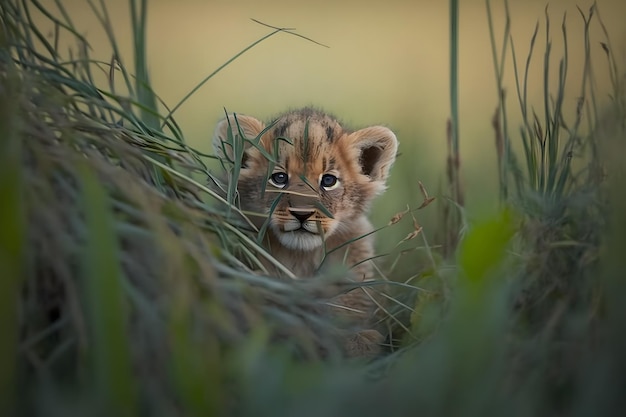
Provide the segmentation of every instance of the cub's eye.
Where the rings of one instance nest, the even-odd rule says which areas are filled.
[[[339,185],[339,181],[337,177],[331,174],[324,174],[321,178],[320,184],[323,188],[327,190],[331,190],[335,188]]]
[[[288,174],[284,172],[276,172],[271,175],[269,179],[269,182],[273,185],[278,188],[283,188],[287,185],[288,179]]]

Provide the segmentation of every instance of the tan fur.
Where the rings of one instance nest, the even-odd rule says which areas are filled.
[[[265,243],[271,254],[299,278],[311,277],[325,268],[344,262],[351,268],[351,278],[356,281],[373,279],[373,268],[369,259],[373,254],[372,236],[362,237],[373,229],[366,216],[372,200],[385,189],[385,182],[396,155],[397,141],[392,131],[385,127],[377,126],[351,131],[341,126],[335,118],[309,107],[283,114],[259,137],[267,126],[251,116],[234,115],[218,123],[212,143],[219,156],[233,161],[238,154],[243,157],[237,185],[242,210],[255,213],[250,219],[259,227],[270,217]],[[335,300],[365,320],[371,316],[374,304],[362,289],[357,289]],[[370,332],[362,339],[369,342],[374,339]],[[262,151],[271,156],[276,156],[276,161],[269,161]],[[362,349],[351,344],[347,349],[351,351]],[[332,250],[351,240],[355,241],[336,250]],[[321,265],[324,254],[330,252]],[[229,140],[228,129],[233,133]]]

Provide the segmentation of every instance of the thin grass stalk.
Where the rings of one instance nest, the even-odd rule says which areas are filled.
[[[500,71],[499,76],[499,81],[500,85],[503,82],[505,63],[510,38],[510,32],[511,20],[508,0],[504,0],[505,14],[505,22],[504,35],[502,44],[502,48],[500,54],[500,60],[499,67]]]
[[[147,9],[147,0],[140,0],[140,12],[136,0],[129,0],[133,37],[135,69],[136,73],[134,77],[129,74],[119,52],[111,21],[104,0],[100,1],[101,10],[99,13],[92,0],[87,0],[104,28],[114,52],[111,64],[111,75],[113,75],[115,66],[119,66],[128,91],[129,100],[117,100],[125,112],[124,118],[131,116],[130,121],[143,133],[152,135],[156,132],[161,132],[162,128],[158,121],[159,117],[155,95],[150,86],[147,64],[146,23]],[[153,179],[156,184],[164,184],[166,179],[161,171],[153,168]],[[164,163],[171,163],[170,158],[163,155],[154,155],[155,158]],[[140,116],[136,117],[130,104],[139,108]],[[111,76],[110,88],[113,93],[114,84]],[[135,89],[130,80],[134,78],[135,82]]]
[[[612,86],[612,91],[616,93],[613,98],[618,105],[618,111],[622,111],[626,104],[625,102],[624,104],[625,96],[619,93],[622,91],[622,77],[618,69],[617,61],[615,59],[614,51],[606,25],[600,15],[599,9],[594,4],[590,10],[590,17],[595,12],[596,16],[604,35],[604,42],[600,43],[606,53],[609,66],[610,77]]]
[[[510,37],[511,49],[515,82],[518,99],[521,110],[524,123],[520,128],[520,134],[524,148],[524,152],[526,159],[527,170],[530,174],[533,172],[531,162],[532,158],[531,149],[531,139],[527,133],[530,130],[528,124],[528,108],[524,95],[521,91],[519,71],[518,72],[517,56],[515,50],[514,41],[511,35]],[[532,185],[535,181],[531,174],[529,180]],[[535,28],[535,34],[537,31],[538,25],[536,23]],[[529,54],[526,60],[529,60],[531,55]]]
[[[559,64],[559,75],[555,100],[552,121],[547,127],[551,133],[549,135],[550,140],[549,145],[549,159],[548,186],[547,193],[553,198],[558,199],[563,193],[558,188],[556,182],[557,174],[561,165],[559,159],[561,128],[563,120],[562,105],[564,99],[567,75],[568,55],[568,50],[566,28],[566,16],[564,15],[562,24],[562,28],[564,45],[564,55]]]
[[[596,126],[596,121],[598,121],[598,113],[595,94],[595,89],[593,83],[594,76],[591,55],[591,47],[590,24],[592,18],[597,11],[595,4],[589,9],[587,18],[581,8],[577,8],[584,22],[584,52],[585,56],[584,75],[581,88],[581,96],[584,100],[583,104],[586,109],[587,119],[587,125],[591,132]],[[591,140],[591,148],[592,160],[594,165],[589,172],[589,180],[593,181],[592,176],[597,176],[601,169],[599,165],[600,159],[598,153],[597,144]],[[620,109],[623,113],[624,106]],[[621,93],[621,89],[616,91]]]
[[[452,148],[453,155],[458,155],[460,146],[459,139],[459,122],[458,99],[458,52],[459,30],[459,9],[458,0],[450,0],[450,88],[450,106],[452,126],[451,134]],[[454,195],[458,194],[455,191]]]
[[[587,107],[588,101],[586,98],[588,94],[587,89],[591,93],[593,92],[591,68],[590,44],[591,44],[589,31],[591,22],[595,8],[592,7],[587,16],[579,9],[584,25],[584,63],[580,91],[574,124],[568,131],[569,138],[563,148],[560,161],[561,169],[556,188],[562,195],[565,191],[567,181],[571,174],[570,170],[573,151],[576,144],[580,139],[579,135],[580,127],[583,120],[583,113],[587,113],[589,118],[587,122],[589,131],[594,131],[596,128],[596,121],[591,110],[583,110]],[[597,145],[595,140],[589,140],[591,168],[588,172],[590,176],[594,176],[598,173],[596,165],[598,160],[597,153]],[[609,71],[613,71],[613,65],[610,65]],[[618,85],[613,85],[614,90]],[[590,182],[595,180],[590,178]]]
[[[63,4],[62,0],[55,0],[55,3],[65,22],[61,22],[57,19],[50,13],[48,13],[47,9],[40,4],[38,0],[32,0],[37,6],[50,20],[58,22],[59,24],[75,36],[76,38],[81,39],[86,43],[86,40],[76,31],[70,15],[65,8]]]
[[[496,148],[498,153],[499,181],[499,191],[500,201],[503,202],[507,200],[509,195],[508,185],[509,163],[511,153],[510,146],[510,137],[508,131],[508,120],[505,105],[505,96],[503,84],[503,80],[505,63],[505,57],[510,39],[510,15],[508,1],[504,1],[505,9],[505,25],[503,41],[500,54],[498,54],[491,4],[490,0],[486,0],[486,6],[490,39],[498,99],[496,120],[493,122],[499,126],[499,134],[496,135]]]
[[[528,140],[530,147],[530,155],[526,154],[527,163],[529,171],[529,175],[533,189],[537,189],[539,184],[538,173],[538,145],[541,139],[537,137],[533,134],[532,124],[528,119],[529,116],[527,112],[524,121],[527,130]],[[539,24],[538,21],[531,39],[529,51],[527,58],[524,72],[523,89],[523,100],[526,106],[527,105],[528,77],[530,65],[538,32]]]
[[[238,135],[233,135],[233,127],[225,109],[226,119],[228,123],[227,136],[228,145],[229,143],[232,148],[232,167],[228,171],[229,178],[228,181],[228,185],[227,200],[230,206],[238,205],[238,194],[237,183],[241,167],[245,144],[245,137],[235,114],[234,119],[237,128]]]
[[[526,126],[528,137],[528,141],[530,145],[530,155],[526,154],[526,158],[530,180],[534,190],[537,190],[539,186],[539,177],[538,169],[539,165],[538,160],[539,146],[541,143],[542,138],[535,135],[530,121],[527,118],[524,122]],[[539,22],[537,22],[533,35],[530,41],[530,47],[526,61],[526,67],[524,70],[524,103],[528,103],[528,74],[530,67],[530,62],[533,55],[535,44],[539,30]]]
[[[150,82],[148,70],[146,32],[147,6],[148,0],[130,0],[131,20],[134,45],[135,79],[135,87],[137,94],[137,101],[142,105],[141,114],[142,121],[153,130],[160,130],[161,128],[159,121],[157,105],[154,92],[150,87]]]
[[[44,36],[34,23],[31,15],[27,0],[23,0],[22,3],[26,19],[25,23],[27,24],[29,28],[28,35],[30,36],[31,33],[35,35],[36,39],[41,43],[50,55],[52,59],[56,61],[58,57],[54,49],[51,44],[47,41],[46,36]],[[32,38],[28,40],[32,43]]]
[[[34,45],[31,32],[26,18],[24,16],[25,13],[23,1],[21,5],[16,2],[14,6],[16,20],[21,27],[22,30],[20,31],[26,44],[30,46]],[[24,52],[25,54],[32,55],[35,51],[28,49],[24,49],[20,48],[20,53]]]
[[[523,120],[523,126],[520,127],[520,134],[523,143],[529,184],[534,190],[537,186],[537,178],[536,143],[533,137],[531,124],[529,120],[527,96],[528,73],[531,60],[533,54],[534,46],[539,27],[539,23],[537,21],[531,39],[529,52],[526,59],[526,64],[523,79],[520,79],[514,43],[512,35],[509,35],[510,39],[516,90]],[[518,188],[518,195],[521,191]]]
[[[448,154],[446,163],[447,179],[451,200],[459,207],[463,207],[463,196],[460,181],[460,152],[458,94],[458,54],[459,32],[459,7],[458,0],[450,0],[449,4],[450,14],[449,18],[450,38],[450,76],[449,80],[450,88],[450,118],[447,124],[446,135]],[[445,202],[443,211],[444,257],[453,254],[459,241],[460,215],[450,202]]]
[[[259,246],[256,242],[249,238],[235,227],[227,223],[226,222],[223,226],[227,229],[233,233],[238,236],[241,241],[256,249],[257,254],[261,255],[264,258],[270,263],[278,270],[280,271],[286,276],[293,279],[297,278],[292,272],[272,257],[266,250]]]
[[[566,15],[563,16],[561,28],[564,46],[564,53],[559,63],[558,80],[555,97],[548,91],[549,87],[550,58],[552,43],[550,39],[550,20],[546,9],[545,13],[546,23],[546,49],[544,56],[543,80],[544,84],[544,120],[542,124],[535,113],[532,126],[529,118],[527,98],[528,70],[534,49],[538,26],[535,27],[531,40],[522,87],[521,88],[514,47],[512,46],[517,92],[524,123],[520,130],[520,135],[523,141],[529,186],[531,190],[538,191],[541,195],[548,196],[552,199],[558,199],[566,193],[567,179],[571,177],[571,159],[575,145],[580,141],[579,130],[585,114],[589,117],[588,121],[590,128],[594,125],[592,113],[584,110],[588,103],[586,99],[587,89],[593,90],[589,85],[592,75],[590,69],[590,51],[589,28],[594,9],[592,6],[588,17],[579,8],[584,24],[584,36],[585,54],[581,90],[575,120],[572,126],[567,126],[563,113],[569,60],[569,49],[566,24]],[[561,143],[564,130],[568,136],[565,144]],[[594,146],[591,140],[590,145]]]
[[[252,43],[238,53],[236,54],[202,80],[177,103],[167,114],[164,118],[164,122],[169,120],[178,109],[183,104],[197,91],[207,82],[229,65],[241,56],[259,44],[280,32],[284,32],[296,36],[325,47],[328,47],[309,38],[293,32],[293,28],[274,27],[252,19],[255,22],[267,27],[274,29],[273,31]]]
[[[458,80],[458,55],[459,33],[459,7],[458,0],[450,0],[450,28],[451,33],[450,52],[450,89],[451,123],[452,158],[453,164],[451,168],[453,174],[452,181],[452,196],[456,204],[461,207],[464,205],[460,180],[460,166],[461,162],[460,153],[460,139],[459,135],[460,129],[460,121],[458,103],[458,93],[459,89]],[[459,215],[456,213],[452,231],[458,231],[459,225]]]
[[[549,127],[552,125],[551,120],[550,89],[550,82],[549,78],[550,70],[550,59],[552,43],[550,39],[550,20],[548,10],[548,5],[544,10],[544,15],[546,22],[546,31],[545,48],[543,64],[543,94],[544,116],[543,126],[545,127],[545,137],[542,138],[541,151],[540,191],[545,195],[549,186],[548,181],[547,174],[549,167],[549,161],[550,145],[552,141],[551,135],[552,131]]]
[[[130,74],[129,74],[120,54],[114,31],[104,0],[100,0],[100,6],[101,10],[94,4],[94,0],[87,0],[88,3],[92,11],[99,21],[107,36],[110,45],[113,50],[113,58],[118,65],[119,63],[119,68],[122,74],[125,85],[128,91],[128,96],[133,97],[137,96],[132,83]]]

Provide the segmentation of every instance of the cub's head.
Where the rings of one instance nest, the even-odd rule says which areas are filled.
[[[260,214],[257,226],[269,219],[269,229],[284,247],[297,250],[312,250],[321,246],[324,240],[354,233],[357,225],[363,223],[363,218],[373,198],[384,190],[389,170],[395,159],[398,141],[392,131],[382,126],[369,127],[353,132],[343,128],[333,117],[312,109],[306,108],[284,114],[268,127],[255,118],[241,115],[230,116],[217,124],[212,145],[219,156],[232,162],[237,158],[241,161],[237,188],[242,209]]]

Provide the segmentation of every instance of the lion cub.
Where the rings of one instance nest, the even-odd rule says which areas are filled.
[[[395,134],[386,127],[375,126],[353,131],[341,126],[337,120],[329,115],[311,108],[304,108],[283,114],[268,127],[262,122],[250,116],[234,115],[219,122],[215,130],[213,145],[219,156],[233,161],[235,155],[241,155],[241,165],[237,186],[242,210],[255,213],[250,219],[258,228],[268,221],[265,245],[272,255],[299,278],[311,277],[321,270],[334,264],[344,262],[351,268],[353,281],[362,281],[372,279],[373,269],[370,259],[373,255],[372,227],[366,216],[370,204],[375,197],[384,191],[390,168],[395,160],[398,143]],[[366,323],[372,316],[375,304],[361,287],[337,298],[335,304],[343,304],[351,315]],[[369,349],[366,345],[382,338],[378,332],[372,330],[361,333],[347,348],[350,354],[358,355]]]

